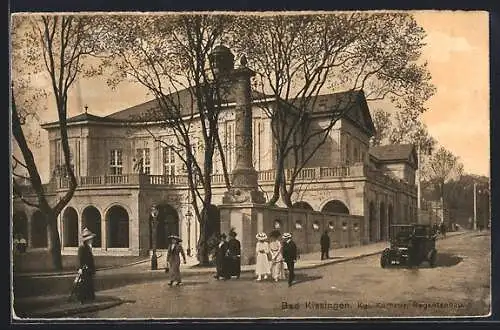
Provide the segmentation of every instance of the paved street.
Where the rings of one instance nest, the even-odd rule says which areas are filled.
[[[426,263],[417,269],[396,268],[381,269],[378,255],[297,272],[297,283],[289,289],[285,281],[278,283],[259,283],[254,281],[252,274],[246,273],[238,280],[218,281],[205,274],[186,277],[184,286],[169,288],[167,279],[129,285],[102,291],[98,295],[116,296],[130,302],[109,309],[87,314],[82,317],[113,318],[176,318],[183,317],[196,318],[219,317],[330,317],[421,316],[485,315],[489,313],[490,271],[490,241],[489,232],[467,234],[437,241],[438,259],[436,268],[429,268]]]

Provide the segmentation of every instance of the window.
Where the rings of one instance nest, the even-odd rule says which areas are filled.
[[[173,149],[169,147],[164,147],[163,150],[163,175],[175,175],[175,153]]]
[[[123,171],[123,169],[122,150],[118,149],[112,149],[110,153],[110,169],[111,175],[122,175]]]
[[[150,174],[151,172],[150,150],[150,148],[143,148],[141,149],[137,149],[137,163],[139,167],[139,173]]]
[[[226,158],[226,162],[228,171],[231,172],[234,166],[234,137],[235,139],[234,132],[234,123],[230,122],[226,122],[225,142]]]
[[[60,176],[64,177],[68,177],[68,174],[66,169],[64,151],[63,153],[62,144],[60,140],[56,142],[56,156],[55,173]],[[70,164],[70,168],[75,172],[75,168],[73,160],[73,153],[70,145],[69,156]],[[79,142],[77,142],[77,148],[79,148]],[[78,173],[73,173],[76,175]]]

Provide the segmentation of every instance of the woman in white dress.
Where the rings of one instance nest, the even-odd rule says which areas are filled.
[[[271,242],[270,240],[269,246],[271,257],[271,262],[270,271],[272,279],[277,282],[283,278],[283,265],[282,248],[281,243],[279,239],[281,234],[277,231],[274,231],[270,233]]]
[[[256,262],[255,273],[257,277],[257,281],[261,281],[262,278],[267,279],[270,272],[270,266],[268,256],[270,252],[269,247],[267,240],[267,235],[264,233],[258,233],[256,236],[257,240],[256,249]]]

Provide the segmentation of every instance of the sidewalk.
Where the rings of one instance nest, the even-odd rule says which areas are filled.
[[[76,302],[67,302],[68,295],[58,295],[29,297],[16,299],[16,310],[20,317],[23,312],[27,317],[36,318],[42,318],[67,317],[72,315],[94,311],[112,307],[127,302],[115,297],[100,297],[97,291],[97,298],[94,303],[82,305]],[[381,242],[366,245],[339,249],[330,250],[330,259],[326,260],[320,260],[320,252],[309,253],[301,255],[296,264],[296,269],[310,269],[379,254],[383,251],[383,249],[389,246],[389,242]],[[149,261],[124,267],[102,270],[98,272],[97,277],[102,281],[109,280],[116,281],[117,278],[124,280],[127,276],[142,277],[147,280],[159,279],[166,278],[164,274],[165,261],[164,257],[158,259],[158,270],[151,270]],[[196,258],[189,258],[187,264],[181,264],[181,271],[184,277],[206,274],[211,274],[215,273],[215,267],[201,267],[197,266]],[[249,273],[254,271],[256,265],[244,265],[241,267],[242,273]],[[471,231],[449,232],[445,239],[449,239],[462,234],[472,233]],[[60,277],[66,277],[64,274]]]

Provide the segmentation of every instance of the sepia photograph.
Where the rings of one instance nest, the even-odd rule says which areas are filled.
[[[38,320],[113,320],[338,319],[484,318],[491,316],[491,272],[489,14],[484,11],[422,10],[418,11],[150,12],[15,13],[10,16],[10,127],[11,229],[10,234],[11,320],[19,322]]]

